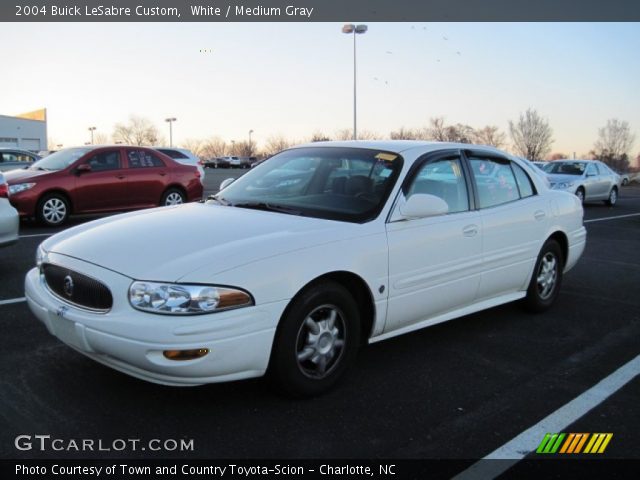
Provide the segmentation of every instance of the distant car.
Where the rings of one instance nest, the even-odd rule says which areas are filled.
[[[621,177],[601,161],[593,160],[564,160],[549,162],[545,168],[545,172],[549,177],[553,189],[566,191],[575,194],[581,202],[604,201],[607,205],[614,206],[617,202],[619,191],[622,181]]]
[[[10,201],[22,217],[37,217],[44,225],[55,226],[63,224],[70,214],[120,211],[183,203],[201,200],[203,189],[199,170],[194,167],[180,164],[158,151],[146,147],[117,145],[99,147],[91,146],[63,149],[36,162],[26,170],[14,170],[5,174],[9,187]]]
[[[29,167],[34,162],[40,159],[41,157],[32,152],[26,150],[11,148],[4,148],[3,146],[0,150],[0,171],[7,171],[15,169],[21,169]]]
[[[516,300],[538,313],[551,307],[560,293],[563,274],[574,266],[585,249],[586,237],[582,206],[575,196],[551,190],[518,159],[497,149],[463,144],[398,141],[394,142],[319,142],[285,150],[236,180],[206,202],[114,216],[66,230],[46,239],[37,249],[36,265],[25,278],[25,296],[32,313],[60,340],[91,359],[138,378],[167,385],[184,386],[256,377],[267,373],[284,390],[295,395],[316,395],[330,389],[354,362],[361,343],[375,342]]]
[[[18,240],[19,224],[19,216],[17,210],[9,203],[9,188],[2,173],[0,171],[0,247],[8,246],[14,243]]]
[[[544,170],[544,168],[547,164],[547,162],[539,161],[533,161],[531,163],[541,170]]]
[[[199,158],[188,149],[180,148],[166,148],[164,147],[155,149],[168,156],[179,163],[186,165],[190,165],[196,167],[200,171],[201,177],[201,181],[204,182],[205,172],[203,167]]]
[[[630,181],[630,177],[629,173],[626,173],[616,172],[621,178],[621,185],[623,186],[627,186]]]
[[[230,163],[227,157],[215,157],[205,161],[203,165],[206,168],[228,168],[230,167]]]

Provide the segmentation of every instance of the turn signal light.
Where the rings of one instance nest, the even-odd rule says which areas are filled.
[[[170,360],[178,361],[182,361],[191,360],[203,357],[209,353],[209,348],[198,348],[200,349],[180,350],[165,350],[163,353],[164,357]]]

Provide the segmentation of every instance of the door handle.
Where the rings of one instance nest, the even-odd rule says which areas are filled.
[[[162,176],[166,176],[166,172],[159,172],[159,175]]]
[[[124,175],[116,175],[116,179],[117,178],[121,180],[126,178],[126,176]]]
[[[544,211],[540,210],[539,210],[534,213],[534,218],[538,221],[539,221],[545,218],[546,214]]]
[[[467,237],[471,237],[475,236],[478,232],[478,229],[477,225],[469,225],[463,228],[463,235]]]

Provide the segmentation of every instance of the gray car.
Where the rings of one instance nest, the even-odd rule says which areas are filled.
[[[26,150],[11,148],[0,147],[0,171],[4,171],[27,168],[34,162],[40,159],[40,157],[34,153]]]
[[[549,162],[545,169],[552,188],[558,190],[563,190],[575,194],[582,202],[603,201],[608,205],[612,206],[616,204],[622,178],[602,162],[597,160],[564,160]]]
[[[9,203],[9,191],[8,186],[2,173],[0,171],[0,247],[11,245],[18,240],[19,222],[19,216],[17,210]]]

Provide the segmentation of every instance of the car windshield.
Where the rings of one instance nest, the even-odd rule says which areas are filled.
[[[312,217],[354,222],[363,222],[373,219],[379,214],[401,171],[403,161],[399,154],[377,150],[358,148],[308,147],[288,150],[274,156],[237,180],[214,197],[220,203],[234,207],[259,209]]]
[[[550,162],[545,166],[544,171],[549,174],[556,174],[575,175],[579,176],[583,174],[586,168],[586,162],[564,162],[554,161]]]
[[[77,148],[71,148],[58,151],[32,164],[30,169],[53,171],[62,170],[66,168],[92,149],[91,147],[81,147]]]

